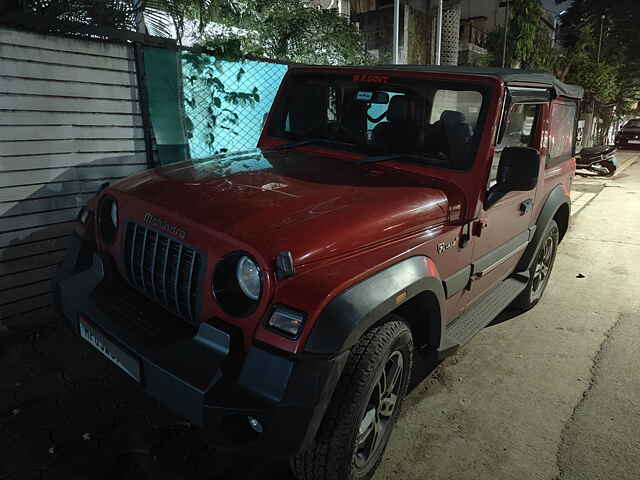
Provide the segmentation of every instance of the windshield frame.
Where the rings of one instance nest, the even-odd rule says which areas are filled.
[[[470,152],[466,168],[458,168],[429,161],[429,153],[420,151],[406,152],[407,156],[423,155],[426,161],[420,162],[414,159],[410,162],[427,168],[433,168],[450,172],[463,173],[474,169],[478,162],[478,154],[485,134],[492,129],[489,114],[495,94],[495,84],[493,80],[486,77],[463,75],[439,74],[393,70],[345,68],[333,69],[322,69],[318,67],[298,67],[286,75],[264,127],[260,145],[267,138],[281,142],[300,142],[305,140],[305,136],[288,135],[284,131],[284,112],[290,97],[288,93],[291,84],[301,77],[315,77],[328,83],[336,83],[351,82],[365,89],[379,87],[381,83],[387,83],[390,88],[407,86],[410,91],[412,83],[416,89],[420,89],[420,84],[429,83],[434,93],[439,90],[477,91],[481,96],[481,103],[473,134],[469,143]],[[351,156],[365,157],[381,153],[364,149],[356,143],[349,143],[327,137],[318,148],[339,152]],[[386,82],[361,83],[352,79],[356,74],[362,77],[384,78]],[[424,113],[427,119],[431,114],[431,110]]]

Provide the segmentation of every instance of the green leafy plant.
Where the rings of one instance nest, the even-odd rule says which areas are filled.
[[[109,28],[117,30],[136,30],[136,16],[142,9],[143,5],[137,6],[130,1],[118,0],[9,0],[0,4],[0,20],[11,24],[16,15],[30,16],[44,20],[33,27],[39,29],[44,26],[47,31],[72,34],[82,31],[82,27],[94,27]]]
[[[362,64],[371,60],[366,51],[364,39],[347,17],[340,15],[333,9],[323,9],[315,7],[307,0],[245,0],[246,8],[235,14],[229,12],[216,20],[232,28],[224,36],[216,35],[204,35],[200,43],[208,48],[220,48],[232,39],[238,41],[243,54],[264,57],[276,60],[317,64]]]
[[[505,67],[519,67],[531,69],[542,69],[553,70],[559,51],[553,47],[549,29],[541,22],[544,11],[540,0],[510,0],[510,16],[507,35],[506,55],[504,63]],[[487,46],[493,66],[502,66],[503,62],[504,40],[504,27],[499,27],[488,34]]]
[[[221,78],[225,68],[221,59],[213,57],[209,55],[183,51],[182,58],[184,65],[183,74],[184,84],[184,102],[188,108],[185,117],[185,133],[189,139],[193,138],[196,128],[194,117],[206,119],[205,125],[200,127],[204,133],[204,141],[212,152],[217,153],[215,147],[217,129],[227,130],[234,135],[239,135],[238,127],[240,122],[239,114],[224,105],[229,105],[243,107],[253,107],[261,100],[258,88],[254,87],[249,91],[234,90],[224,84]],[[234,76],[238,87],[245,73],[244,62],[233,62],[233,67],[238,69]]]

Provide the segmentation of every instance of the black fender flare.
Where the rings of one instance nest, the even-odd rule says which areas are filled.
[[[543,234],[548,224],[555,216],[558,211],[563,205],[567,205],[570,212],[571,200],[563,185],[558,185],[552,189],[547,197],[535,224],[536,228],[534,234],[515,271],[521,272],[529,269],[540,247]]]
[[[425,306],[425,321],[434,322],[436,327],[429,330],[428,344],[439,345],[445,306],[445,293],[441,279],[431,273],[429,266],[430,259],[425,256],[413,256],[388,267],[370,276],[340,293],[327,304],[318,317],[304,348],[304,352],[318,354],[336,354],[351,348],[366,331],[391,312],[415,297],[426,292],[433,294],[428,296],[421,295],[418,300],[425,300],[436,297],[437,306],[430,300]],[[431,318],[434,314],[440,318]]]

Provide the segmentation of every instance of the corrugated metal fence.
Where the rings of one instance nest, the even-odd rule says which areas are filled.
[[[51,36],[0,28],[0,322],[6,325],[18,317],[23,325],[42,316],[50,316],[51,295],[50,280],[64,252],[65,238],[72,228],[79,209],[103,182],[121,178],[146,168],[145,146],[138,92],[133,47],[128,45]]]

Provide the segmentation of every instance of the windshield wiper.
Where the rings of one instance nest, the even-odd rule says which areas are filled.
[[[358,165],[365,164],[381,162],[386,161],[408,159],[408,160],[429,161],[437,161],[437,159],[432,158],[421,155],[414,154],[400,153],[393,153],[389,154],[376,156],[369,156],[368,158],[361,160],[357,162]]]

